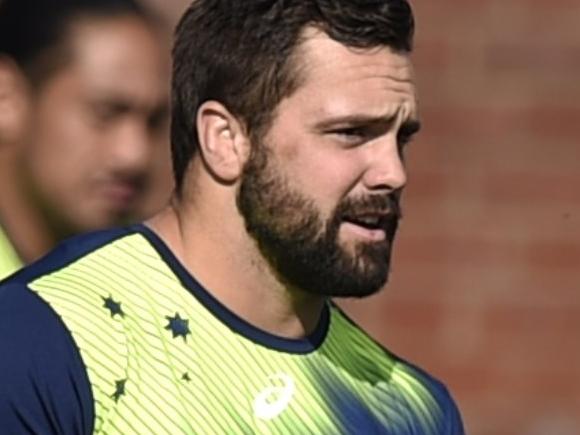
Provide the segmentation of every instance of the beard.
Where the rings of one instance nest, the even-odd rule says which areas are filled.
[[[284,177],[273,160],[266,146],[258,145],[244,169],[243,176],[237,198],[237,206],[244,219],[247,232],[255,241],[262,255],[281,282],[288,286],[313,295],[332,297],[365,297],[377,292],[387,283],[390,267],[391,249],[400,216],[398,198],[395,194],[383,195],[375,194],[364,197],[343,199],[326,220],[321,216],[314,201],[292,186],[290,180]],[[347,249],[339,243],[339,230],[342,222],[373,213],[384,215],[380,227],[386,234],[385,240],[353,243],[352,249]]]

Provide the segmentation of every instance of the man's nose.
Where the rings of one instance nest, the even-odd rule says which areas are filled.
[[[137,120],[126,120],[126,122],[120,127],[112,148],[112,158],[115,166],[127,172],[141,172],[147,167],[152,149],[152,139],[148,131],[146,124]]]
[[[392,192],[403,189],[407,182],[407,175],[401,151],[396,138],[389,135],[376,143],[369,156],[368,168],[364,175],[363,180],[365,187],[371,191],[379,191]]]

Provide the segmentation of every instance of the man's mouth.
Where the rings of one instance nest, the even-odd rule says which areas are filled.
[[[130,207],[136,199],[140,192],[139,186],[135,183],[127,182],[110,182],[102,186],[102,192],[109,202],[119,209],[125,209]]]
[[[389,236],[393,229],[396,218],[392,213],[363,213],[359,214],[351,214],[343,216],[342,220],[345,228],[358,236],[371,241],[383,241]]]
[[[384,229],[384,225],[386,220],[386,215],[370,214],[366,215],[346,216],[345,215],[344,220],[352,224],[357,225],[370,230]]]

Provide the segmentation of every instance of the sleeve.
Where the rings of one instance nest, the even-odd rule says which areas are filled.
[[[84,434],[92,434],[94,419],[94,408],[91,388],[82,359],[70,333],[61,320],[48,304],[23,284],[6,284],[0,288],[0,425],[3,433],[57,434],[61,435]]]
[[[445,413],[446,417],[445,424],[445,429],[444,434],[449,435],[464,435],[465,433],[463,424],[461,416],[458,408],[455,402],[448,391],[444,386],[446,396]]]

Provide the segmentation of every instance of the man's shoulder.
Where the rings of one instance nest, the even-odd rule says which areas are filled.
[[[141,297],[153,286],[151,269],[158,270],[163,268],[162,261],[143,233],[142,226],[137,225],[129,227],[90,233],[72,238],[64,242],[43,258],[18,272],[3,283],[2,287],[9,288],[8,293],[24,289],[32,293],[53,310],[71,333],[76,344],[82,349],[88,346],[106,346],[113,335],[120,344],[119,354],[123,353],[123,344],[125,340],[122,328],[119,329],[118,319],[124,317],[125,301]]]
[[[68,239],[44,257],[12,275],[0,283],[0,343],[9,347],[6,360],[2,358],[6,371],[12,363],[15,370],[45,359],[55,362],[54,367],[65,367],[71,359],[79,359],[76,341],[66,315],[70,312],[78,312],[82,318],[87,307],[86,293],[78,288],[89,288],[94,275],[75,272],[75,265],[84,263],[92,255],[102,252],[104,256],[110,245],[136,232],[131,227],[89,233]],[[67,275],[72,268],[72,276],[68,279],[61,277]],[[75,282],[79,287],[74,287]]]
[[[13,380],[0,395],[0,407],[6,409],[6,414],[0,409],[0,421],[14,419],[14,428],[21,417],[18,410],[31,408],[39,413],[44,409],[56,409],[58,413],[72,411],[75,415],[65,421],[75,420],[80,427],[89,428],[93,422],[96,403],[103,400],[102,394],[93,400],[93,394],[99,393],[104,381],[98,377],[103,374],[94,367],[101,367],[118,380],[125,369],[126,339],[120,320],[124,317],[125,306],[120,303],[123,292],[133,291],[140,294],[137,280],[146,281],[144,270],[157,259],[156,252],[143,234],[142,227],[137,226],[90,233],[69,239],[38,261],[21,270],[0,284],[0,342],[7,357],[0,359],[0,385]],[[38,420],[60,418],[60,416],[30,414],[27,418]],[[69,404],[55,405],[54,400],[60,401],[60,396]],[[96,383],[96,390],[90,386]],[[55,433],[62,433],[57,427]]]
[[[460,415],[454,399],[444,383],[426,370],[398,355],[374,339],[338,307],[334,306],[334,317],[336,341],[343,343],[340,348],[343,353],[347,347],[360,376],[382,393],[386,400],[406,405],[419,420],[431,421],[432,427],[436,428],[436,433],[445,434],[463,434],[463,428]]]
[[[137,233],[137,226],[132,226],[92,232],[75,236],[64,241],[43,257],[31,264],[25,267],[5,280],[0,284],[11,284],[15,283],[28,284],[45,275],[53,273],[62,269],[97,251],[104,249],[112,243],[127,236]]]
[[[22,321],[22,317],[28,316],[26,307],[17,301],[27,300],[29,304],[49,307],[49,309],[72,335],[77,345],[84,338],[100,343],[106,343],[105,335],[116,328],[115,322],[106,322],[109,317],[121,314],[113,295],[138,287],[134,277],[146,276],[139,268],[147,269],[141,263],[141,257],[155,251],[151,248],[146,239],[142,237],[138,226],[89,233],[74,237],[64,242],[40,260],[24,268],[0,284],[0,298],[5,300],[4,304],[14,304],[14,312],[21,315],[17,320]],[[36,326],[42,323],[31,316],[31,323]],[[102,331],[103,337],[96,333]]]

